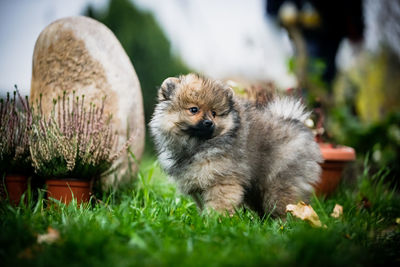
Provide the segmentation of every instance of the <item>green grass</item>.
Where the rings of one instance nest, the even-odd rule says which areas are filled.
[[[177,193],[174,186],[167,181],[152,157],[147,156],[142,164],[139,178],[131,188],[116,192],[103,194],[102,201],[94,205],[84,205],[78,208],[74,205],[47,205],[46,200],[39,196],[39,201],[29,201],[27,206],[12,207],[4,201],[0,205],[0,262],[2,266],[198,266],[235,266],[239,265],[252,266],[266,265],[279,266],[340,266],[347,265],[356,266],[375,265],[381,263],[400,264],[400,227],[396,222],[396,218],[400,217],[400,198],[382,182],[385,175],[384,171],[371,176],[367,171],[361,175],[355,188],[340,189],[337,194],[327,199],[314,197],[311,203],[327,228],[313,228],[306,223],[288,215],[286,220],[260,219],[253,212],[240,210],[232,218],[215,214],[200,214],[192,200]],[[60,237],[54,244],[37,244],[37,234],[43,234],[49,226],[59,231]],[[344,207],[343,217],[337,220],[329,216],[336,202]]]

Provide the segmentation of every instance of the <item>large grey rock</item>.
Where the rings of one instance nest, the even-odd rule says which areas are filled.
[[[113,33],[104,25],[90,18],[80,16],[65,18],[55,21],[44,29],[39,36],[34,49],[31,89],[31,101],[36,101],[42,93],[42,107],[45,114],[50,114],[53,107],[52,101],[65,91],[70,95],[74,90],[77,96],[85,94],[85,101],[87,105],[91,102],[100,106],[103,96],[107,96],[105,104],[105,112],[113,114],[112,122],[118,131],[120,146],[127,138],[127,133],[134,133],[134,140],[131,149],[137,159],[141,158],[144,147],[145,130],[142,97],[140,84],[134,69],[126,53]],[[119,161],[124,161],[118,175],[114,175],[106,179],[107,184],[120,182],[124,172],[128,167],[127,157],[123,155]],[[137,171],[137,166],[133,164],[133,170]]]

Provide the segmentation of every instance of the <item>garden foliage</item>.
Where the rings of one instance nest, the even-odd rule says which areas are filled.
[[[32,171],[29,147],[29,135],[32,124],[32,114],[27,97],[24,99],[19,93],[17,89],[13,94],[13,97],[10,97],[10,93],[7,94],[6,100],[0,99],[0,173],[29,173]]]
[[[115,159],[119,157],[120,153],[116,153],[117,145],[117,135],[110,122],[111,116],[104,114],[104,98],[101,107],[97,107],[91,103],[89,110],[85,110],[84,97],[76,97],[74,92],[71,102],[64,91],[62,98],[58,97],[58,101],[54,100],[54,105],[52,113],[49,117],[43,115],[39,104],[37,110],[38,115],[34,116],[30,138],[30,150],[32,157],[33,166],[37,175],[44,178],[72,178],[87,179],[98,178],[110,169]],[[128,144],[132,141],[128,139]]]

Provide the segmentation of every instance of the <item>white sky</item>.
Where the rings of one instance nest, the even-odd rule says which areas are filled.
[[[87,3],[94,2],[98,3],[97,5],[103,6],[106,1],[102,0],[0,0],[0,94],[4,94],[4,92],[13,90],[15,83],[23,94],[29,94],[32,65],[32,58],[34,46],[37,38],[42,30],[49,24],[57,19],[68,16],[79,15],[84,9]]]
[[[264,0],[192,0],[188,1],[178,0],[166,0],[162,1],[152,0],[134,0],[140,7],[153,11],[157,20],[170,38],[174,49],[190,66],[194,66],[196,70],[216,78],[240,78],[260,80],[273,80],[283,88],[295,86],[295,79],[287,73],[287,67],[286,63],[291,54],[291,48],[290,43],[284,31],[280,29],[272,23],[266,20]]]
[[[191,68],[217,78],[241,77],[260,80],[271,79],[284,88],[294,86],[294,77],[287,75],[286,59],[290,56],[291,51],[288,39],[271,23],[267,23],[264,16],[264,1],[260,0],[153,0],[134,0],[141,8],[152,11],[165,32],[170,39],[174,50]],[[24,94],[28,94],[30,89],[32,55],[36,39],[42,30],[53,21],[62,17],[82,14],[81,13],[90,1],[100,8],[104,7],[108,0],[0,0],[0,94],[13,89],[13,85],[17,84]]]

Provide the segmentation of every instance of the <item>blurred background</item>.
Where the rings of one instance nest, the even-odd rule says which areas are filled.
[[[72,1],[52,0],[0,0],[0,96],[12,90],[15,83],[24,94],[29,94],[34,43],[41,31],[52,21],[66,16],[81,15],[90,16],[103,23],[113,31],[131,59],[141,83],[143,93],[146,118],[148,122],[154,107],[157,88],[165,78],[193,71],[218,79],[229,80],[231,84],[240,88],[252,85],[260,89],[272,86],[284,91],[293,91],[302,96],[311,109],[318,110],[320,116],[314,120],[325,140],[354,147],[360,158],[368,157],[376,169],[386,167],[391,169],[390,180],[397,183],[400,171],[400,0],[366,0],[338,1],[296,0],[289,1],[277,0],[162,0],[76,0]]]

